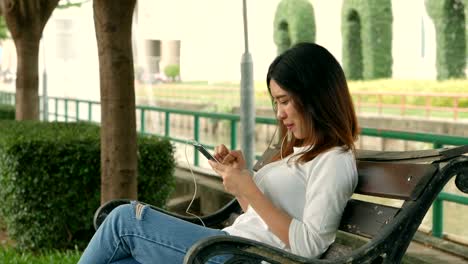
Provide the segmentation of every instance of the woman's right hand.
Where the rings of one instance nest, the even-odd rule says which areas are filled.
[[[215,147],[215,151],[214,156],[221,164],[226,165],[234,169],[238,169],[242,170],[246,167],[246,163],[241,151],[229,151],[229,150],[225,145],[221,144],[221,145]],[[236,196],[236,198],[241,206],[243,211],[246,212],[249,205],[249,202],[244,198]]]
[[[242,152],[239,150],[230,151],[224,144],[222,144],[215,147],[215,153],[214,155],[215,159],[221,163],[226,165],[230,165],[240,169],[244,169],[246,167],[246,163],[244,158]]]
[[[223,163],[224,160],[229,153],[230,152],[228,148],[223,144],[216,146],[214,150],[214,156],[217,161],[221,163]]]
[[[237,168],[242,170],[246,168],[246,162],[244,157],[242,151],[238,150],[232,150],[234,151],[230,151],[228,155],[224,158],[223,163],[223,164],[227,164],[233,167],[233,168]]]

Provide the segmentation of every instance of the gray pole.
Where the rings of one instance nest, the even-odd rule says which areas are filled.
[[[47,84],[47,79],[46,64],[46,60],[45,55],[46,57],[45,46],[45,40],[43,36],[42,40],[43,52],[43,71],[42,76],[43,100],[43,121],[47,122],[48,120],[48,103]]]
[[[255,112],[254,97],[253,78],[253,64],[251,54],[249,53],[248,42],[247,12],[246,0],[243,0],[243,12],[244,34],[245,51],[241,59],[241,104],[240,115],[242,135],[242,149],[246,162],[247,168],[251,171],[255,158]]]

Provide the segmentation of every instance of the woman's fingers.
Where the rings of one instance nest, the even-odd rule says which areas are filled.
[[[214,157],[217,161],[221,161],[225,158],[219,154],[215,153],[214,156]]]
[[[219,174],[220,174],[224,171],[225,167],[225,166],[218,162],[210,160],[208,160],[208,162],[213,169],[213,170]]]
[[[229,155],[226,155],[222,161],[222,164],[229,164],[236,160],[236,159],[233,155],[227,154]]]
[[[235,158],[235,162],[238,164],[236,166],[241,169],[245,167],[246,165],[245,159],[241,150],[232,150],[234,151],[230,151],[229,155]]]
[[[223,155],[223,156],[228,154],[229,152],[228,148],[223,144],[219,145],[215,147],[215,152],[218,154]]]
[[[225,145],[222,144],[215,147],[215,153],[214,157],[219,161],[223,161],[226,156],[227,155],[229,154],[229,150],[228,149]]]
[[[229,164],[235,161],[237,161],[237,162],[242,159],[243,159],[242,152],[239,150],[233,150],[228,153],[223,160],[222,164]]]
[[[233,150],[229,152],[229,155],[233,156],[236,160],[237,159],[243,158],[243,155],[241,150]]]

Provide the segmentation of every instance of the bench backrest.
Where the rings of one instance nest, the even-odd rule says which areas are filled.
[[[357,164],[359,178],[358,185],[355,190],[355,193],[371,196],[404,200],[417,200],[421,193],[425,188],[430,178],[437,172],[437,166],[430,164],[418,164],[394,162],[382,162],[358,161]],[[374,236],[384,225],[389,223],[400,209],[400,208],[355,199],[351,199],[348,203],[345,209],[339,229],[346,232],[370,238]]]
[[[369,161],[368,155],[374,155],[379,152],[371,153],[361,153],[363,160],[359,160],[360,152],[357,156],[357,166],[359,178],[355,193],[368,196],[397,199],[406,201],[413,200],[417,200],[421,193],[425,188],[430,179],[436,172],[438,167],[430,163],[423,163],[419,164],[406,162],[392,154],[392,161],[386,160],[384,156],[377,159],[382,161]],[[400,209],[399,208],[366,201],[351,199],[346,206],[339,229],[342,231],[365,237],[371,238],[386,224],[390,222]],[[273,147],[265,151],[261,159],[255,164],[254,169],[256,171],[262,167],[278,152],[278,148]],[[420,153],[411,153],[411,157],[414,158],[418,155],[432,158],[437,156],[438,152],[432,151],[426,151],[424,155]]]

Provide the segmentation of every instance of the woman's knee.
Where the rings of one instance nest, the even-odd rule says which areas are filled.
[[[126,204],[117,206],[115,209],[113,209],[109,215],[109,217],[116,218],[130,218],[138,220],[142,220],[143,216],[143,214],[146,210],[148,206],[143,204],[136,201],[132,201],[130,204]]]
[[[113,209],[109,214],[106,219],[113,222],[123,218],[127,218],[134,212],[133,205],[131,204],[123,204],[125,205],[120,205]]]

